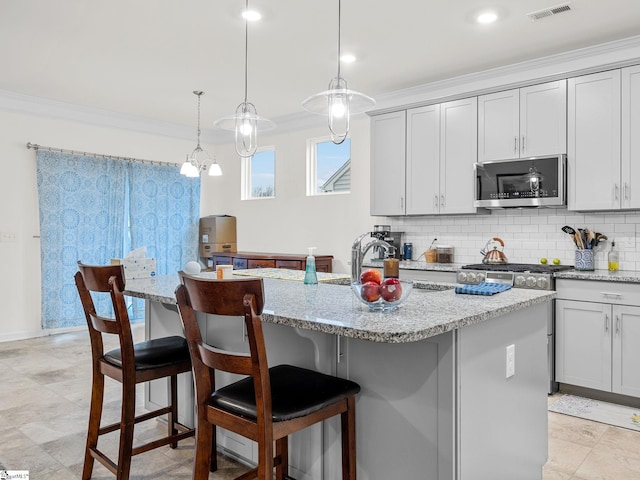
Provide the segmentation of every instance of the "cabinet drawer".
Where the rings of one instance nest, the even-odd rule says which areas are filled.
[[[297,270],[302,270],[303,268],[303,263],[302,261],[290,260],[276,260],[275,267],[278,268]]]
[[[232,263],[232,258],[227,256],[214,256],[213,259],[214,267],[218,265],[231,265]]]
[[[250,269],[259,268],[275,268],[276,262],[275,260],[258,259],[252,260],[254,259],[249,259],[247,263],[248,263],[248,267],[246,267]]]
[[[640,306],[640,285],[629,283],[610,282],[602,281],[590,281],[559,279],[556,282],[557,298],[571,300],[608,303],[615,305],[623,305]]]
[[[247,259],[243,258],[234,258],[233,261],[233,265],[234,269],[247,269],[248,267],[248,263]]]

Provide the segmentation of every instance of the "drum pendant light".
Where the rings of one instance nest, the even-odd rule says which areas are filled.
[[[222,171],[220,165],[215,161],[215,157],[212,161],[207,152],[200,146],[200,136],[201,132],[200,123],[200,108],[201,96],[205,93],[202,91],[192,91],[198,98],[198,112],[197,145],[191,154],[187,156],[185,162],[181,165],[180,174],[190,177],[199,177],[200,173],[207,168],[207,162],[212,162],[207,175],[214,176],[218,176],[222,175]],[[204,153],[205,157],[204,159],[199,159],[198,156],[200,153]]]
[[[304,109],[312,113],[328,116],[328,126],[331,133],[331,139],[334,144],[342,144],[348,135],[350,126],[350,116],[370,110],[375,104],[375,100],[367,95],[348,89],[347,82],[341,75],[341,0],[338,0],[338,68],[337,75],[330,82],[327,90],[311,96],[304,100],[302,104]]]
[[[268,119],[259,116],[255,106],[248,101],[247,89],[248,81],[248,18],[245,16],[245,65],[244,88],[244,101],[239,104],[234,115],[228,116],[217,120],[214,125],[223,129],[235,132],[235,145],[236,151],[240,157],[249,157],[253,156],[257,149],[257,138],[258,132],[270,130],[276,127],[275,123]],[[248,0],[246,0],[246,11],[249,11]]]

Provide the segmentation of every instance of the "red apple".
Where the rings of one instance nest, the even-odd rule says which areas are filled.
[[[397,278],[387,278],[382,281],[380,288],[380,293],[383,299],[388,302],[393,302],[397,301],[401,298],[402,294],[402,286],[400,282]]]
[[[367,269],[362,272],[360,277],[360,281],[363,285],[368,282],[373,282],[380,285],[383,279],[382,275],[380,271],[376,269]]]
[[[380,292],[380,284],[373,282],[367,282],[362,284],[361,291],[361,297],[367,302],[373,302],[377,301],[380,297],[381,293]]]

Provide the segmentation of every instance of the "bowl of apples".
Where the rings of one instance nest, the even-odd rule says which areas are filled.
[[[413,282],[401,280],[392,277],[384,278],[378,269],[367,269],[362,272],[359,282],[351,284],[352,291],[361,302],[368,306],[370,310],[379,311],[387,311],[395,309],[406,300],[413,288]]]

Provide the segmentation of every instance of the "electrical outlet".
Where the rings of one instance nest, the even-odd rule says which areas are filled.
[[[509,378],[515,375],[515,345],[513,344],[506,347],[506,378]]]

